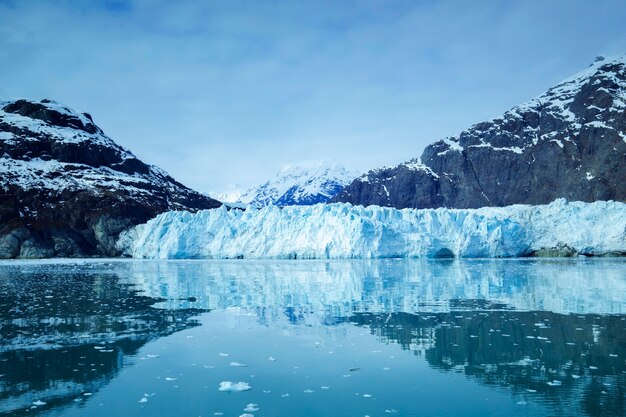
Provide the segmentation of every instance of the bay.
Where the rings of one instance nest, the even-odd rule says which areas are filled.
[[[0,415],[85,416],[135,415],[140,416],[389,416],[619,416],[626,415],[626,262],[622,259],[577,258],[573,259],[277,261],[213,261],[69,260],[0,262]]]

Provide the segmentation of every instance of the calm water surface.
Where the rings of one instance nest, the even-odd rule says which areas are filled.
[[[0,262],[0,415],[24,416],[456,416],[626,416],[626,261],[619,259],[578,259],[564,260],[402,261],[110,261]],[[249,391],[219,391],[230,384]]]

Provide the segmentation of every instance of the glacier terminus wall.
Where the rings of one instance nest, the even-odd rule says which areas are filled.
[[[586,203],[559,199],[547,205],[519,205],[473,209],[398,209],[374,206],[365,207],[342,203],[283,207],[269,206],[261,209],[229,210],[225,207],[200,211],[196,213],[173,211],[162,214],[121,234],[117,246],[127,257],[164,259],[177,258],[250,258],[319,259],[416,257],[423,258],[456,257],[470,258],[491,257],[602,255],[626,255],[626,204],[615,201]]]

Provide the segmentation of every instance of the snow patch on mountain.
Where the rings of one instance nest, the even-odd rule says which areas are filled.
[[[301,259],[420,257],[507,257],[524,256],[541,249],[567,247],[584,254],[626,253],[626,204],[618,202],[601,202],[587,203],[558,200],[548,205],[538,206],[523,205],[495,208],[467,209],[397,209],[375,206],[365,207],[346,204],[321,204],[305,207],[268,207],[243,211],[221,208],[194,213],[178,212],[163,213],[145,224],[137,226],[121,235],[118,246],[125,254],[138,258],[278,258]]]

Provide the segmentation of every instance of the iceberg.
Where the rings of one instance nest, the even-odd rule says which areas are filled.
[[[584,255],[626,254],[626,203],[612,201],[572,202],[560,199],[546,205],[519,205],[473,209],[398,209],[375,206],[364,207],[341,203],[304,206],[250,208],[244,211],[223,207],[194,213],[177,211],[166,212],[121,234],[116,246],[126,255],[137,258],[168,259],[194,258],[213,259],[232,259],[237,258],[272,259],[402,258],[406,257],[425,258],[454,257],[467,258],[517,257],[557,248]]]
[[[244,382],[243,382],[221,381],[218,390],[221,391],[232,392],[236,392],[247,391],[252,389],[250,385],[248,383]]]

